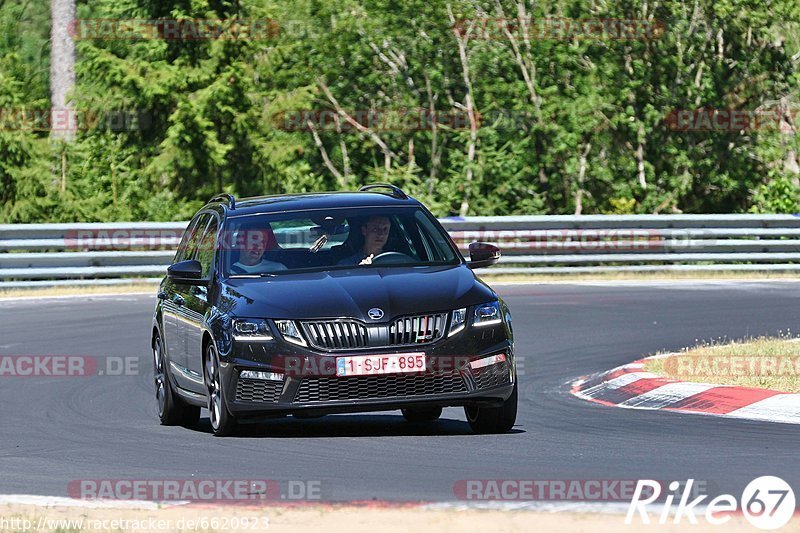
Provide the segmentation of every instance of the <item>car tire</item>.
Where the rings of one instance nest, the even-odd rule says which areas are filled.
[[[442,414],[442,407],[426,407],[424,408],[407,408],[401,410],[403,417],[410,422],[429,422],[437,420]]]
[[[157,411],[161,425],[172,426],[194,426],[199,422],[200,408],[186,404],[173,391],[162,343],[160,335],[155,335],[152,348],[153,352],[154,376],[157,406]]]
[[[219,369],[219,360],[216,348],[213,342],[208,342],[204,359],[204,380],[207,390],[209,418],[214,435],[220,437],[233,435],[238,428],[237,419],[228,411],[223,382]]]
[[[505,433],[511,430],[515,423],[517,411],[518,395],[518,390],[517,383],[515,382],[512,393],[507,400],[504,401],[502,406],[496,407],[485,407],[469,406],[465,407],[465,412],[469,425],[475,433],[482,434],[490,434]]]

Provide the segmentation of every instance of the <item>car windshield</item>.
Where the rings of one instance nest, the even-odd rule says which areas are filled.
[[[246,277],[290,273],[299,271],[402,266],[426,266],[456,264],[460,262],[458,252],[447,235],[426,211],[418,207],[395,208],[375,207],[371,208],[350,208],[236,216],[229,219],[222,239],[223,269],[227,277]]]

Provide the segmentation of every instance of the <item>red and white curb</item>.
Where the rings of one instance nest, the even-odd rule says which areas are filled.
[[[579,379],[573,383],[571,392],[579,398],[596,403],[630,409],[659,410],[793,424],[800,424],[800,394],[791,394],[763,389],[673,380],[643,370],[645,359],[640,359],[629,364]],[[678,354],[667,354],[656,357],[667,357]]]

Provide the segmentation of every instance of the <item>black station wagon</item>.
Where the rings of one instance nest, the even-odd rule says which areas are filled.
[[[510,310],[497,294],[471,271],[498,262],[500,249],[485,243],[470,243],[468,262],[438,221],[421,203],[394,186],[375,183],[354,192],[315,193],[238,199],[226,194],[216,196],[192,218],[160,288],[152,326],[155,385],[159,417],[164,425],[192,425],[198,423],[201,407],[207,407],[214,435],[233,434],[240,420],[292,414],[299,419],[334,413],[399,410],[409,422],[436,421],[445,406],[463,406],[470,426],[478,433],[508,432],[514,424],[517,410],[517,380]]]

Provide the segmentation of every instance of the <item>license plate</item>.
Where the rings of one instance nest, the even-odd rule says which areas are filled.
[[[426,367],[425,353],[415,353],[337,357],[337,376],[341,377],[346,376],[375,375],[402,373],[423,372]]]

